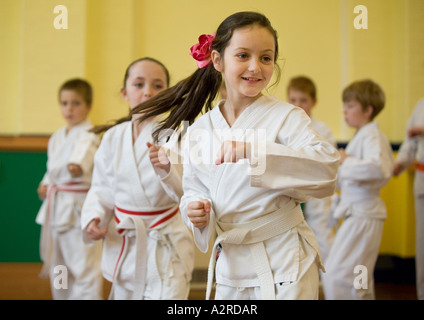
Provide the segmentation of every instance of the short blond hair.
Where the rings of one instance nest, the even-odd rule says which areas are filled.
[[[383,109],[385,105],[385,95],[381,87],[375,82],[369,79],[365,80],[355,81],[348,86],[343,90],[342,97],[343,102],[347,102],[353,100],[357,100],[361,105],[364,111],[370,106],[372,107],[373,111],[369,120],[373,120]]]

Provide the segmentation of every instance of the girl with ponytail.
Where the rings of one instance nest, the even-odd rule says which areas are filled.
[[[180,207],[184,222],[192,231],[196,245],[203,252],[207,252],[210,237],[216,232],[218,236],[213,247],[210,263],[206,298],[210,297],[214,274],[217,282],[215,299],[318,299],[319,285],[318,269],[322,267],[320,251],[315,236],[304,220],[300,205],[310,197],[326,197],[334,193],[339,156],[337,150],[312,129],[310,120],[304,111],[263,93],[270,82],[275,70],[279,79],[277,33],[264,15],[254,12],[238,12],[225,19],[214,34],[200,36],[199,43],[191,48],[191,53],[199,68],[189,77],[133,109],[131,113],[140,115],[140,121],[166,112],[170,115],[160,122],[154,133],[156,140],[164,129],[177,129],[182,121],[188,121],[190,125],[183,139],[183,194]],[[225,83],[226,98],[212,108],[212,104],[221,87]]]

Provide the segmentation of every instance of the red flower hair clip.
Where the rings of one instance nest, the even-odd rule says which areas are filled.
[[[194,45],[190,48],[190,54],[196,61],[198,68],[203,68],[208,67],[211,62],[211,50],[212,44],[215,38],[215,33],[210,34],[212,35],[208,35],[204,34],[199,37],[199,43],[198,43]]]

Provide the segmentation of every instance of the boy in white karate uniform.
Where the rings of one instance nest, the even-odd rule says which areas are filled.
[[[99,144],[99,139],[95,134],[88,132],[93,127],[87,117],[91,108],[92,100],[92,89],[89,83],[80,79],[73,79],[64,83],[59,90],[59,99],[62,114],[67,123],[66,127],[61,128],[52,135],[48,144],[48,152],[47,171],[37,190],[40,198],[44,200],[36,219],[37,223],[42,224],[40,251],[44,263],[41,276],[50,276],[53,299],[103,299],[103,282],[100,269],[101,243],[91,246],[83,244],[80,226],[80,216],[82,206],[91,183],[94,155]],[[55,285],[55,279],[59,274],[59,269],[66,280],[69,288]],[[56,267],[62,265],[66,267],[66,273]]]
[[[344,218],[341,226],[337,231],[335,238],[325,265],[326,271],[322,276],[322,281],[325,299],[375,299],[373,274],[382,236],[384,220],[386,219],[386,207],[380,196],[380,191],[388,182],[392,174],[393,166],[393,155],[391,146],[385,135],[378,128],[378,124],[372,120],[384,109],[385,99],[384,93],[378,84],[370,80],[356,81],[343,90],[343,96],[345,121],[351,127],[357,129],[354,138],[350,141],[345,150],[340,149],[341,159],[341,164],[338,171],[338,187],[340,191],[340,199],[332,214],[335,219]]]
[[[310,78],[303,76],[299,76],[291,79],[287,87],[288,102],[303,109],[311,119],[311,125],[318,133],[335,147],[337,146],[336,141],[329,127],[324,122],[316,120],[312,115],[312,109],[316,106],[317,98],[316,87],[314,83]],[[331,197],[326,197],[321,199],[311,198],[305,203],[303,211],[305,216],[306,221],[315,234],[320,248],[324,264],[327,257],[334,238],[334,232],[330,221]]]
[[[398,176],[402,171],[415,162],[414,192],[415,202],[414,200],[415,210],[416,236],[416,255],[415,259],[417,296],[419,300],[424,300],[424,99],[421,99],[416,105],[408,122],[407,129],[407,135],[402,144],[397,155],[393,176]]]

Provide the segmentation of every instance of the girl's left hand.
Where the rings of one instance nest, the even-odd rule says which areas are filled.
[[[163,147],[162,147],[158,145],[154,145],[149,142],[147,142],[147,146],[149,149],[149,157],[152,164],[156,167],[165,170],[168,174],[170,171],[171,165],[169,160]]]
[[[217,153],[217,157],[215,162],[216,166],[225,162],[231,162],[236,163],[238,160],[246,158],[246,159],[250,159],[251,144],[247,142],[231,141],[228,140],[223,142],[220,148]]]
[[[99,227],[100,221],[101,221],[99,217],[96,217],[89,223],[86,229],[88,237],[92,240],[99,240],[105,237],[108,231],[105,229],[101,230]]]

